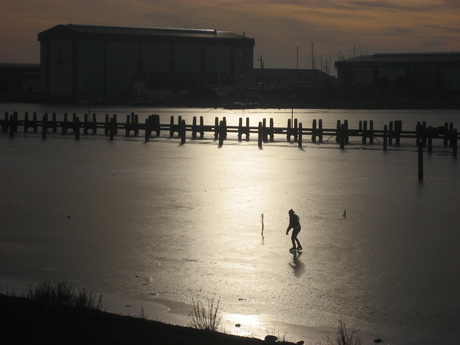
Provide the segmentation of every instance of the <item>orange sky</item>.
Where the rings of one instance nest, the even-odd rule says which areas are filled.
[[[349,57],[353,55],[392,52],[431,52],[460,51],[460,1],[456,0],[215,0],[29,0],[13,1],[1,0],[0,5],[0,62],[22,62],[39,63],[39,50],[38,33],[58,24],[84,24],[151,27],[201,28],[231,31],[255,38],[255,66],[259,66],[258,57],[262,55],[266,68],[295,68],[297,64],[297,46],[299,51],[299,68],[311,68],[311,44],[314,43],[317,68],[321,58],[324,65],[329,57],[335,61],[339,52]]]

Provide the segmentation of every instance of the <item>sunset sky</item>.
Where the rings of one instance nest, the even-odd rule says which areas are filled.
[[[399,52],[433,52],[460,51],[460,0],[212,0],[18,0],[14,1],[0,0],[0,62],[39,63],[39,50],[38,33],[58,24],[82,24],[124,26],[215,29],[233,32],[255,38],[254,65],[259,66],[258,58],[262,55],[266,68],[297,68],[297,46],[299,53],[299,68],[311,68],[311,48],[313,42],[317,68],[321,57],[324,65],[330,56],[333,63],[340,52],[347,57],[364,54]]]

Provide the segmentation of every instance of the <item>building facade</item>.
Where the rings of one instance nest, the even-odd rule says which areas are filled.
[[[89,97],[109,99],[120,99],[182,92],[199,88],[205,85],[232,85],[236,87],[244,87],[252,82],[253,53],[254,39],[226,31],[182,29],[138,28],[78,25],[69,24],[56,26],[38,34],[40,46],[42,91],[51,96],[77,97],[82,98]]]
[[[40,66],[37,64],[28,64],[6,63],[4,64],[0,64],[0,99],[3,100],[14,99],[39,94],[40,90]]]
[[[460,53],[410,53],[366,55],[340,61],[335,63],[338,73],[338,79],[342,87],[350,93],[405,97],[428,97],[433,96],[438,97],[455,96],[460,95]]]

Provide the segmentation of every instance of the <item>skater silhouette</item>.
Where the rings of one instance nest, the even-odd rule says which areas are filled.
[[[302,247],[297,237],[301,229],[299,218],[291,208],[289,211],[289,224],[286,231],[286,235],[288,235],[291,228],[293,230],[291,235],[291,239],[293,247],[289,251],[302,250]]]

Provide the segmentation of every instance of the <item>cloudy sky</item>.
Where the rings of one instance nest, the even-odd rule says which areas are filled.
[[[311,68],[311,54],[313,42],[317,68],[321,60],[324,65],[329,58],[334,62],[339,54],[349,57],[353,55],[396,52],[433,52],[460,51],[460,0],[212,0],[15,0],[0,0],[0,62],[39,63],[39,50],[38,33],[59,24],[83,24],[150,27],[199,28],[229,31],[255,38],[255,66],[260,65],[258,60],[261,54],[266,68],[297,68]]]

